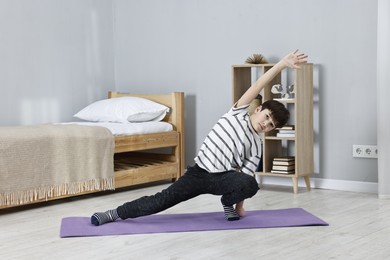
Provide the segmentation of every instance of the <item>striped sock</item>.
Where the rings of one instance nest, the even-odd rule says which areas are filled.
[[[91,217],[91,223],[96,226],[98,226],[104,224],[108,222],[112,222],[119,218],[120,218],[118,214],[116,209],[112,209],[114,210],[109,210],[105,212],[100,212],[94,213]]]
[[[233,206],[227,206],[223,205],[225,217],[226,220],[231,221],[239,220],[240,218],[239,216],[234,209]]]

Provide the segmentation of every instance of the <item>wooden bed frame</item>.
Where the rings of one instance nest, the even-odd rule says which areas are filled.
[[[176,92],[169,94],[162,95],[148,94],[139,95],[127,94],[116,92],[109,92],[109,98],[113,98],[127,96],[142,97],[170,107],[170,113],[162,120],[171,123],[174,127],[174,131],[162,133],[115,137],[115,187],[118,188],[139,184],[148,183],[160,180],[171,179],[174,181],[182,175],[184,171],[184,92]],[[144,152],[143,151],[158,148],[169,148],[173,151],[167,154]]]
[[[162,180],[169,180],[176,181],[184,172],[184,92],[175,92],[167,94],[128,94],[117,92],[109,92],[108,97],[113,98],[128,96],[139,97],[145,98],[164,105],[170,108],[170,109],[163,121],[173,124],[173,131],[159,133],[122,136],[115,137],[114,165],[115,177],[115,188],[122,188],[140,184],[150,183]],[[53,197],[46,199],[38,199],[31,202],[19,205],[10,205],[0,206],[0,209],[21,206],[46,201],[100,192],[101,191],[89,191],[89,192]]]

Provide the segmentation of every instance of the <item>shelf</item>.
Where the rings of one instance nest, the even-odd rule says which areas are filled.
[[[280,174],[268,172],[255,172],[255,174],[262,176],[268,176],[281,177],[285,177],[289,178],[296,177],[296,175],[294,174]]]
[[[279,102],[287,104],[291,104],[295,103],[295,99],[288,99],[274,98],[273,100],[279,101]]]
[[[295,141],[295,137],[281,137],[271,136],[267,136],[266,135],[265,140],[288,140]]]
[[[249,68],[256,67],[260,68],[267,67],[272,67],[275,65],[273,64],[235,64],[237,65],[232,65],[233,68]]]
[[[267,133],[262,133],[262,172],[255,172],[256,176],[261,178],[269,176],[287,178],[291,179],[294,193],[298,193],[298,178],[303,177],[305,181],[307,190],[310,191],[310,176],[312,176],[314,168],[313,144],[314,140],[313,131],[313,64],[302,64],[300,69],[290,69],[286,73],[290,77],[282,77],[281,71],[270,81],[266,84],[261,92],[262,102],[270,100],[276,100],[283,104],[291,113],[289,125],[294,125],[295,136],[291,137],[285,137],[277,136],[278,129]],[[273,64],[245,64],[241,65],[232,65],[233,85],[233,105],[244,94],[253,83],[256,77],[265,73],[272,68]],[[286,155],[295,155],[295,173],[291,174],[272,173],[273,161],[275,157],[279,157]],[[294,96],[283,96],[272,92],[272,87],[277,84],[288,85],[294,83]]]

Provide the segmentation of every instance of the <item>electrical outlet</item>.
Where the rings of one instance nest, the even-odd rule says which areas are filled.
[[[353,145],[353,157],[360,158],[377,158],[378,154],[378,152],[377,145]]]

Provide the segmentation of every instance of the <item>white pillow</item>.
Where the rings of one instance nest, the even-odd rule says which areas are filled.
[[[74,117],[88,121],[99,122],[114,122],[121,123],[155,121],[161,121],[165,116],[169,109],[169,108],[165,106],[147,99],[135,97],[121,97],[117,98],[114,98],[97,101],[89,105],[74,115]]]

